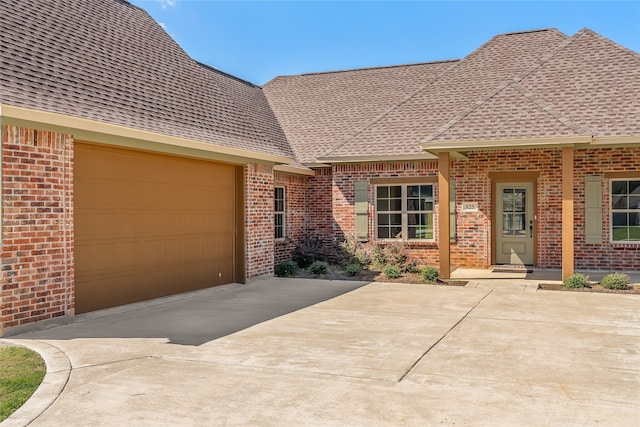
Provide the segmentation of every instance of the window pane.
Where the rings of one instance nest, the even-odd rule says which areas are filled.
[[[377,209],[380,211],[388,211],[389,209],[389,201],[387,200],[378,200],[377,203]]]
[[[401,186],[390,186],[389,189],[389,197],[394,198],[401,198],[402,196]]]
[[[419,199],[408,199],[407,202],[407,210],[411,211],[416,210],[420,210],[420,206]]]
[[[629,228],[627,227],[613,227],[612,234],[612,240],[615,241],[627,241],[629,237],[628,238]]]
[[[389,194],[388,187],[384,186],[379,186],[381,187],[377,187],[377,191],[376,196],[378,198],[388,198],[389,196]]]
[[[391,238],[401,238],[402,228],[400,227],[392,227],[391,230]]]
[[[425,214],[409,214],[408,217],[408,224],[411,225],[426,225],[427,221],[427,215]]]
[[[628,192],[629,194],[633,194],[640,195],[640,181],[629,181],[628,186]]]
[[[503,192],[503,211],[505,212],[509,212],[513,211],[514,202],[513,201],[513,190],[511,189],[504,189]]]
[[[634,241],[640,241],[640,227],[629,227],[629,240]]]
[[[628,194],[627,187],[628,189],[628,181],[613,181],[612,184],[612,194],[621,194],[625,195]]]
[[[389,215],[387,214],[378,214],[377,219],[378,217],[378,224],[381,225],[389,225]]]
[[[389,229],[385,227],[379,227],[378,230],[378,238],[382,239],[389,238]]]
[[[514,195],[514,211],[519,212],[524,212],[525,202],[525,190],[523,189],[516,189]]]
[[[640,213],[638,212],[631,212],[627,215],[629,215],[629,225],[632,226],[640,226]]]
[[[612,205],[613,209],[627,209],[628,207],[628,196],[612,196]]]
[[[400,211],[402,210],[401,203],[401,199],[392,199],[389,201],[390,207],[389,211]]]
[[[613,226],[616,227],[625,227],[630,224],[628,224],[628,217],[627,213],[613,213]]]
[[[407,189],[407,197],[412,197],[416,198],[420,196],[420,187],[418,186],[408,186]]]
[[[640,209],[640,196],[629,196],[629,200],[628,198],[629,204],[629,209]]]
[[[401,226],[402,224],[402,215],[400,214],[391,214],[390,217],[390,224],[395,225]]]

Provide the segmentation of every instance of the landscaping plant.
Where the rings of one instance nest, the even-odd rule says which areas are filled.
[[[590,288],[591,284],[589,280],[589,277],[579,273],[576,273],[566,278],[563,282],[565,287],[574,289],[577,288]]]
[[[309,271],[314,274],[317,275],[325,274],[327,271],[328,267],[328,263],[323,261],[314,261],[309,267]]]
[[[426,281],[433,283],[437,282],[439,278],[439,272],[438,268],[431,266],[427,266],[422,269],[421,273],[421,277]]]
[[[626,274],[618,273],[611,273],[604,277],[600,283],[604,288],[618,290],[625,290],[629,288],[630,278]]]
[[[395,265],[388,265],[384,267],[383,271],[386,277],[392,279],[396,279],[402,276],[402,270],[399,266]]]
[[[295,261],[291,260],[286,260],[276,265],[275,270],[275,275],[280,277],[284,277],[293,276],[297,274],[299,269],[298,265]]]
[[[346,265],[345,270],[348,276],[355,276],[361,273],[362,271],[362,267],[360,264],[356,263],[353,263]]]

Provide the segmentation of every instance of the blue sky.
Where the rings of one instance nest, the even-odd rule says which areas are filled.
[[[554,27],[570,36],[581,28],[587,27],[630,49],[640,52],[640,1],[221,1],[199,0],[128,0],[149,12],[192,58],[257,84],[262,84],[279,75],[283,75],[462,58],[499,33]]]

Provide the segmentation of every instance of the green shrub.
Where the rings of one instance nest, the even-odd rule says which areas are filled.
[[[438,268],[432,266],[428,266],[423,268],[421,272],[421,277],[425,280],[429,282],[436,282],[439,278],[439,272]]]
[[[604,287],[609,289],[622,290],[628,289],[628,286],[630,282],[630,278],[626,275],[621,273],[611,273],[603,278],[600,284]]]
[[[385,275],[385,276],[391,279],[395,279],[401,277],[402,273],[402,269],[399,266],[395,265],[388,265],[383,268],[383,271]]]
[[[570,288],[578,288],[591,287],[590,280],[589,282],[589,277],[579,273],[577,273],[566,278],[563,283],[564,283],[565,287]]]
[[[362,267],[360,264],[356,263],[352,263],[347,265],[346,264],[345,271],[348,276],[356,276],[356,275],[361,273],[362,271]]]
[[[328,267],[328,263],[323,261],[314,261],[309,267],[309,271],[313,274],[318,275],[325,274],[327,271]]]
[[[276,265],[275,270],[275,275],[281,277],[285,277],[292,276],[297,274],[299,269],[298,265],[295,261],[291,260],[286,260]]]

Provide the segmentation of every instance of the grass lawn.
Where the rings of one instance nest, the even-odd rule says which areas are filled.
[[[20,407],[34,392],[43,380],[46,371],[46,367],[44,362],[40,355],[33,351],[23,347],[7,346],[0,346],[0,422],[8,417]]]

